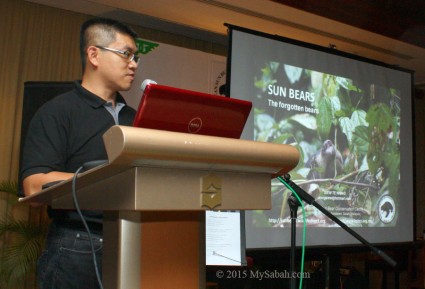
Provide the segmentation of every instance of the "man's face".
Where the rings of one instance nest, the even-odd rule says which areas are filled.
[[[113,91],[124,91],[129,90],[135,77],[135,72],[138,66],[138,65],[134,60],[130,61],[126,56],[116,52],[101,49],[102,57],[99,67],[99,73],[101,73],[105,85]],[[136,52],[137,48],[133,39],[129,36],[123,34],[117,33],[115,42],[109,44],[107,48],[123,51],[127,51],[131,54]]]

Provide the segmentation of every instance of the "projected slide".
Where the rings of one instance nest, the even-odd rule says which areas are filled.
[[[345,223],[352,226],[394,226],[397,222],[400,176],[400,136],[400,93],[397,89],[383,87],[372,84],[361,84],[344,77],[270,61],[253,78],[253,90],[257,91],[256,107],[254,111],[254,141],[285,143],[297,146],[301,153],[302,159],[297,168],[291,171],[292,180],[314,197],[319,203]],[[290,223],[288,207],[286,201],[290,192],[277,182],[273,187],[273,211],[258,211],[253,217],[253,226],[284,226]],[[334,226],[334,224],[312,206],[308,206],[307,223],[312,226]]]
[[[229,97],[246,99],[253,102],[253,108],[242,138],[265,142],[288,144],[296,146],[302,155],[298,166],[290,172],[291,180],[315,198],[317,202],[372,243],[381,243],[409,241],[413,239],[413,182],[412,115],[411,101],[412,91],[412,72],[358,57],[276,36],[272,36],[253,31],[236,28],[230,30],[231,43],[228,66]],[[281,247],[290,246],[290,211],[287,201],[290,191],[277,180],[272,182],[272,206],[270,210],[246,212],[246,230],[247,248]],[[314,207],[305,206],[308,229],[308,245],[334,245],[355,244],[357,241]],[[298,211],[298,226],[303,225],[302,214]]]

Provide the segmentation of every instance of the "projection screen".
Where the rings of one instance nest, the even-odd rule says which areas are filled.
[[[290,172],[291,179],[308,193],[315,197],[316,201],[371,243],[392,243],[412,241],[414,220],[413,203],[413,137],[412,94],[413,72],[331,49],[229,25],[229,51],[227,69],[227,96],[252,101],[254,106],[242,137],[257,141],[289,144],[298,148],[302,156],[297,167]],[[290,193],[280,182],[272,180],[272,210],[246,212],[246,248],[273,248],[290,247],[290,227],[289,208],[286,202]],[[358,244],[356,240],[312,206],[306,205],[307,246],[345,245]],[[303,220],[299,210],[297,224],[297,243],[300,245]]]

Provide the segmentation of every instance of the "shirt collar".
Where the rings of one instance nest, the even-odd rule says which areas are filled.
[[[106,101],[100,97],[81,86],[81,81],[75,81],[75,88],[84,101],[88,103],[91,107],[98,108],[105,105]],[[124,99],[121,95],[121,94],[117,92],[116,104],[121,103],[126,106],[126,103]]]

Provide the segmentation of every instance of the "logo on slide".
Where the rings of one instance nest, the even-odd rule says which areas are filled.
[[[392,197],[388,196],[384,196],[380,201],[378,207],[378,211],[379,217],[382,222],[386,224],[390,223],[394,218],[396,214],[395,210],[396,208],[395,203]]]
[[[196,133],[201,129],[202,125],[202,119],[198,117],[196,117],[191,120],[188,125],[188,132],[191,133]]]

